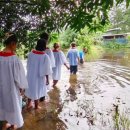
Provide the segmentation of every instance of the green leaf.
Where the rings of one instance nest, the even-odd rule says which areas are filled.
[[[126,6],[128,9],[130,2],[130,0],[126,0]]]

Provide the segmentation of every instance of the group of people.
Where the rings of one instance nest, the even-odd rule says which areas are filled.
[[[22,100],[22,95],[24,94],[28,99],[27,107],[28,109],[34,107],[35,109],[39,109],[40,108],[39,103],[39,101],[44,101],[47,93],[47,87],[50,83],[49,82],[49,77],[51,76],[53,80],[53,85],[51,86],[55,87],[60,79],[61,77],[61,65],[65,65],[67,69],[70,69],[70,73],[72,74],[76,74],[77,72],[77,68],[79,60],[82,64],[83,62],[83,53],[78,51],[76,48],[76,44],[73,42],[67,54],[67,58],[66,58],[65,54],[60,50],[60,46],[58,43],[54,43],[53,48],[53,50],[47,47],[49,36],[46,32],[41,34],[39,39],[37,42],[35,49],[34,49],[28,54],[27,65],[27,76],[25,76],[25,74],[23,66],[21,62],[15,53],[17,46],[17,38],[15,34],[11,33],[10,32],[4,42],[5,48],[1,51],[0,52],[0,121],[4,121],[2,130],[7,130],[5,129],[11,128],[11,130],[15,130],[18,128],[23,126],[23,118],[21,113],[22,107],[21,108]],[[68,57],[69,61],[69,67],[67,64],[67,59]],[[34,101],[34,106],[33,104]]]

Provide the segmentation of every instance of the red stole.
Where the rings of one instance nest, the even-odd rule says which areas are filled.
[[[11,52],[7,52],[1,51],[0,54],[0,56],[6,57],[15,55],[15,53]]]
[[[54,48],[53,52],[59,52],[59,50],[55,50]]]
[[[31,51],[35,54],[40,54],[38,55],[46,54],[44,52],[35,50],[33,50]]]

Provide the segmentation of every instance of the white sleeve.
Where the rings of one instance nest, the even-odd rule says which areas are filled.
[[[51,49],[47,49],[49,50],[45,51],[48,56],[49,56],[51,63],[52,68],[55,67],[55,60],[54,55]]]
[[[30,64],[29,66],[29,62],[30,54],[28,54],[27,63],[26,68],[28,71]]]
[[[41,60],[39,70],[40,77],[42,77],[46,75],[51,75],[52,73],[52,69],[50,59],[48,55],[47,55],[42,59]]]
[[[14,72],[14,80],[16,84],[17,87],[24,89],[24,88],[28,88],[28,85],[27,80],[25,74],[24,68],[23,65],[19,59],[14,65],[14,70],[13,68]]]
[[[64,53],[61,51],[61,58],[62,64],[68,63],[67,62],[67,60]]]

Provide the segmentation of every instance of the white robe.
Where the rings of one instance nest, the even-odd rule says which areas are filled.
[[[21,98],[19,89],[21,88],[23,89],[28,87],[27,81],[25,75],[24,69],[22,64],[21,62],[16,55],[12,55],[14,56],[10,56],[6,57],[0,56],[0,120],[4,121],[5,120],[9,123],[13,125],[13,124],[17,125],[18,128],[23,126],[23,118],[21,113],[22,97]]]
[[[28,84],[29,88],[25,90],[25,95],[29,98],[33,100],[37,100],[44,96],[46,96],[47,89],[46,86],[46,79],[45,75],[51,75],[52,73],[52,68],[51,68],[49,56],[46,54],[35,54],[32,52],[30,52],[29,56],[28,54],[27,67],[27,76]]]
[[[45,51],[45,53],[49,56],[51,63],[52,68],[55,67],[55,61],[53,53],[51,49],[47,48]]]
[[[55,63],[56,67],[53,67],[53,71],[52,76],[53,80],[60,80],[61,76],[61,66],[67,62],[66,58],[63,52],[61,51],[57,51],[59,52],[53,52],[55,60]]]

